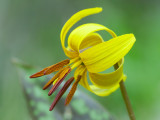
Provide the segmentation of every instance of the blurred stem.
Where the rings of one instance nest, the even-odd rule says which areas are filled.
[[[123,79],[122,79],[120,83],[119,82],[120,86],[121,92],[126,105],[127,110],[130,118],[130,120],[136,120],[134,113],[132,109],[132,108],[128,95],[124,84]],[[117,62],[114,66],[114,68],[115,70],[119,68],[119,66]]]
[[[125,102],[126,106],[130,119],[131,120],[135,120],[135,116],[133,111],[132,108],[128,95],[124,84],[123,79],[120,83],[120,87],[123,98]]]

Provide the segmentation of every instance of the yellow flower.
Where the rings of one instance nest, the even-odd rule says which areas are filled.
[[[49,96],[53,93],[62,82],[69,72],[76,68],[74,73],[74,77],[70,78],[65,84],[58,94],[50,108],[51,111],[63,94],[73,81],[74,79],[76,80],[71,89],[66,99],[65,104],[69,104],[76,90],[78,83],[93,93],[99,96],[106,96],[110,94],[116,90],[119,86],[119,82],[126,79],[126,77],[123,73],[123,69],[124,57],[129,51],[132,47],[135,41],[135,38],[133,34],[128,34],[117,36],[113,31],[102,25],[94,23],[89,23],[81,25],[73,30],[70,34],[68,38],[68,48],[65,44],[66,36],[71,27],[80,20],[85,17],[94,14],[101,12],[103,8],[89,8],[91,9],[86,9],[78,12],[71,17],[66,23],[63,27],[60,35],[62,47],[65,53],[70,59],[65,60],[54,65],[50,66],[35,74],[31,76],[31,78],[38,77],[49,74],[53,72],[58,71],[52,79],[45,85],[43,89],[48,88],[53,82],[53,86],[49,92]],[[107,31],[113,38],[107,41],[104,41],[99,33],[97,32],[103,30]],[[114,72],[108,73],[99,73],[113,66],[116,68]],[[92,84],[89,84],[87,78],[87,71],[89,74],[89,78]]]

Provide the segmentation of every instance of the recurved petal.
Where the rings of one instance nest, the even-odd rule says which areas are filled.
[[[102,8],[100,8],[96,7],[98,8],[94,8],[86,9],[82,10],[73,15],[65,24],[62,29],[60,37],[61,37],[61,41],[62,47],[65,53],[68,57],[72,58],[78,55],[76,54],[78,53],[72,52],[68,50],[67,49],[65,46],[65,39],[68,32],[73,25],[83,18],[90,15],[98,13],[102,11]]]
[[[116,91],[119,87],[119,83],[116,84],[109,88],[102,88],[95,85],[89,85],[88,81],[87,80],[87,72],[86,70],[82,77],[80,81],[80,84],[88,90],[95,94],[99,96],[107,96],[111,94],[112,92]],[[123,80],[125,81],[126,80],[126,76],[124,75],[122,79]]]
[[[84,44],[84,42],[93,42],[97,41],[97,39],[97,37],[99,37],[98,39],[102,39],[101,40],[103,39],[99,36],[101,35],[97,36],[91,41],[87,41],[88,39],[87,40],[88,36],[89,36],[98,31],[105,30],[110,33],[113,37],[116,37],[116,35],[113,31],[102,25],[94,23],[86,23],[88,24],[84,24],[80,26],[73,30],[69,36],[68,41],[68,46],[72,49],[77,52],[79,52],[81,45],[82,44]],[[93,39],[93,36],[92,37]],[[96,41],[93,41],[94,40]]]
[[[112,39],[108,41],[101,43],[90,48],[81,53],[80,52],[80,56],[83,62],[87,68],[88,71],[92,73],[94,73],[101,72],[111,67],[112,66],[125,56],[129,51],[132,47],[136,39],[135,38],[133,34],[124,34],[126,35],[119,36]]]
[[[84,38],[80,45],[79,50],[81,52],[82,52],[87,49],[91,47],[100,43],[104,42],[102,37],[97,33],[92,33],[90,34],[86,37]]]
[[[99,96],[107,96],[114,92],[115,91],[119,88],[119,84],[117,84],[109,89],[103,89],[98,87],[94,85],[90,85],[90,87],[93,92],[94,93]]]
[[[123,74],[123,65],[124,61],[123,59],[118,62],[119,66],[120,67],[113,72],[109,73],[89,73],[89,76],[92,83],[97,86],[97,87],[107,89],[105,88],[109,89],[113,87],[117,84],[122,80],[124,75]]]

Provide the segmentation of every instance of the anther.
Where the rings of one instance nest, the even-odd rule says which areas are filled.
[[[44,91],[46,89],[57,79],[64,69],[62,69],[54,75],[45,85],[43,88]]]
[[[44,75],[44,73],[48,68],[49,67],[45,68],[39,72],[36,73],[30,76],[30,78],[34,78],[39,77]]]
[[[64,60],[58,63],[45,68],[39,72],[36,73],[30,76],[30,78],[34,78],[39,77],[45,75],[47,75],[51,73],[59,70],[65,66],[65,65],[69,64],[70,60],[69,59],[65,59],[67,60]]]
[[[65,100],[65,105],[68,105],[72,99],[73,96],[77,88],[77,86],[81,78],[81,76],[79,74],[76,80],[72,86],[72,87],[68,95],[67,94],[67,98]]]
[[[44,73],[44,75],[47,75],[51,73],[59,70],[65,66],[65,65],[69,64],[70,60],[69,59],[65,59],[67,60],[64,60],[60,62],[49,67]]]
[[[74,79],[74,77],[71,77],[64,85],[60,91],[57,95],[50,107],[49,111],[52,111],[55,106],[65,92],[73,81]]]
[[[70,67],[66,67],[66,69],[64,69],[58,78],[57,82],[56,82],[49,92],[48,94],[49,96],[52,95],[52,94],[59,86],[63,81],[67,75],[71,72],[71,68]]]

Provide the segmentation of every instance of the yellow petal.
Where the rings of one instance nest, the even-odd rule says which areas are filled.
[[[87,49],[91,47],[100,43],[104,42],[101,36],[97,33],[93,33],[89,34],[85,39],[84,38],[80,45],[79,50],[80,48],[80,52],[82,52]]]
[[[85,9],[83,10],[78,12],[71,17],[65,24],[62,29],[61,34],[60,33],[62,47],[65,53],[68,57],[72,58],[78,55],[77,54],[77,53],[70,51],[65,47],[65,39],[66,35],[72,26],[77,22],[83,18],[90,15],[98,13],[102,11],[102,8],[98,8],[99,7],[95,8]]]
[[[88,49],[81,53],[80,52],[80,56],[83,62],[87,68],[88,71],[92,73],[102,72],[103,71],[111,67],[112,66],[125,56],[129,51],[132,47],[135,41],[135,38],[133,34],[124,34],[126,35],[119,36],[114,38],[110,40],[99,44],[94,46],[93,47]]]
[[[72,49],[77,52],[79,52],[80,48],[80,47],[83,42],[89,35],[98,31],[105,30],[110,33],[113,37],[116,37],[116,35],[113,31],[102,25],[94,23],[87,23],[89,24],[84,24],[80,26],[73,30],[69,36],[68,41],[68,46]],[[87,42],[86,40],[85,42]]]
[[[116,85],[109,89],[103,89],[99,88],[94,85],[90,85],[91,90],[92,88],[93,93],[94,93],[99,96],[107,96],[114,92],[115,91],[119,88],[119,84],[116,84]]]
[[[118,70],[117,68],[114,72],[108,73],[103,74],[105,73],[89,73],[90,79],[93,84],[100,88],[106,88],[108,89],[114,87],[114,85],[118,84],[123,78],[124,74],[123,76],[123,65],[124,61],[123,59],[118,62],[120,66],[119,66]]]
[[[88,81],[87,80],[87,69],[82,76],[82,77],[79,83],[88,90],[95,94],[99,96],[107,96],[111,94],[112,92],[116,91],[119,87],[119,83],[118,83],[111,87],[107,89],[106,87],[106,89],[98,87],[99,86],[93,85],[89,85]],[[123,76],[122,80],[125,80],[126,78],[126,76]],[[76,73],[75,71],[75,76],[73,77],[77,78]],[[78,70],[77,71],[78,73]]]

